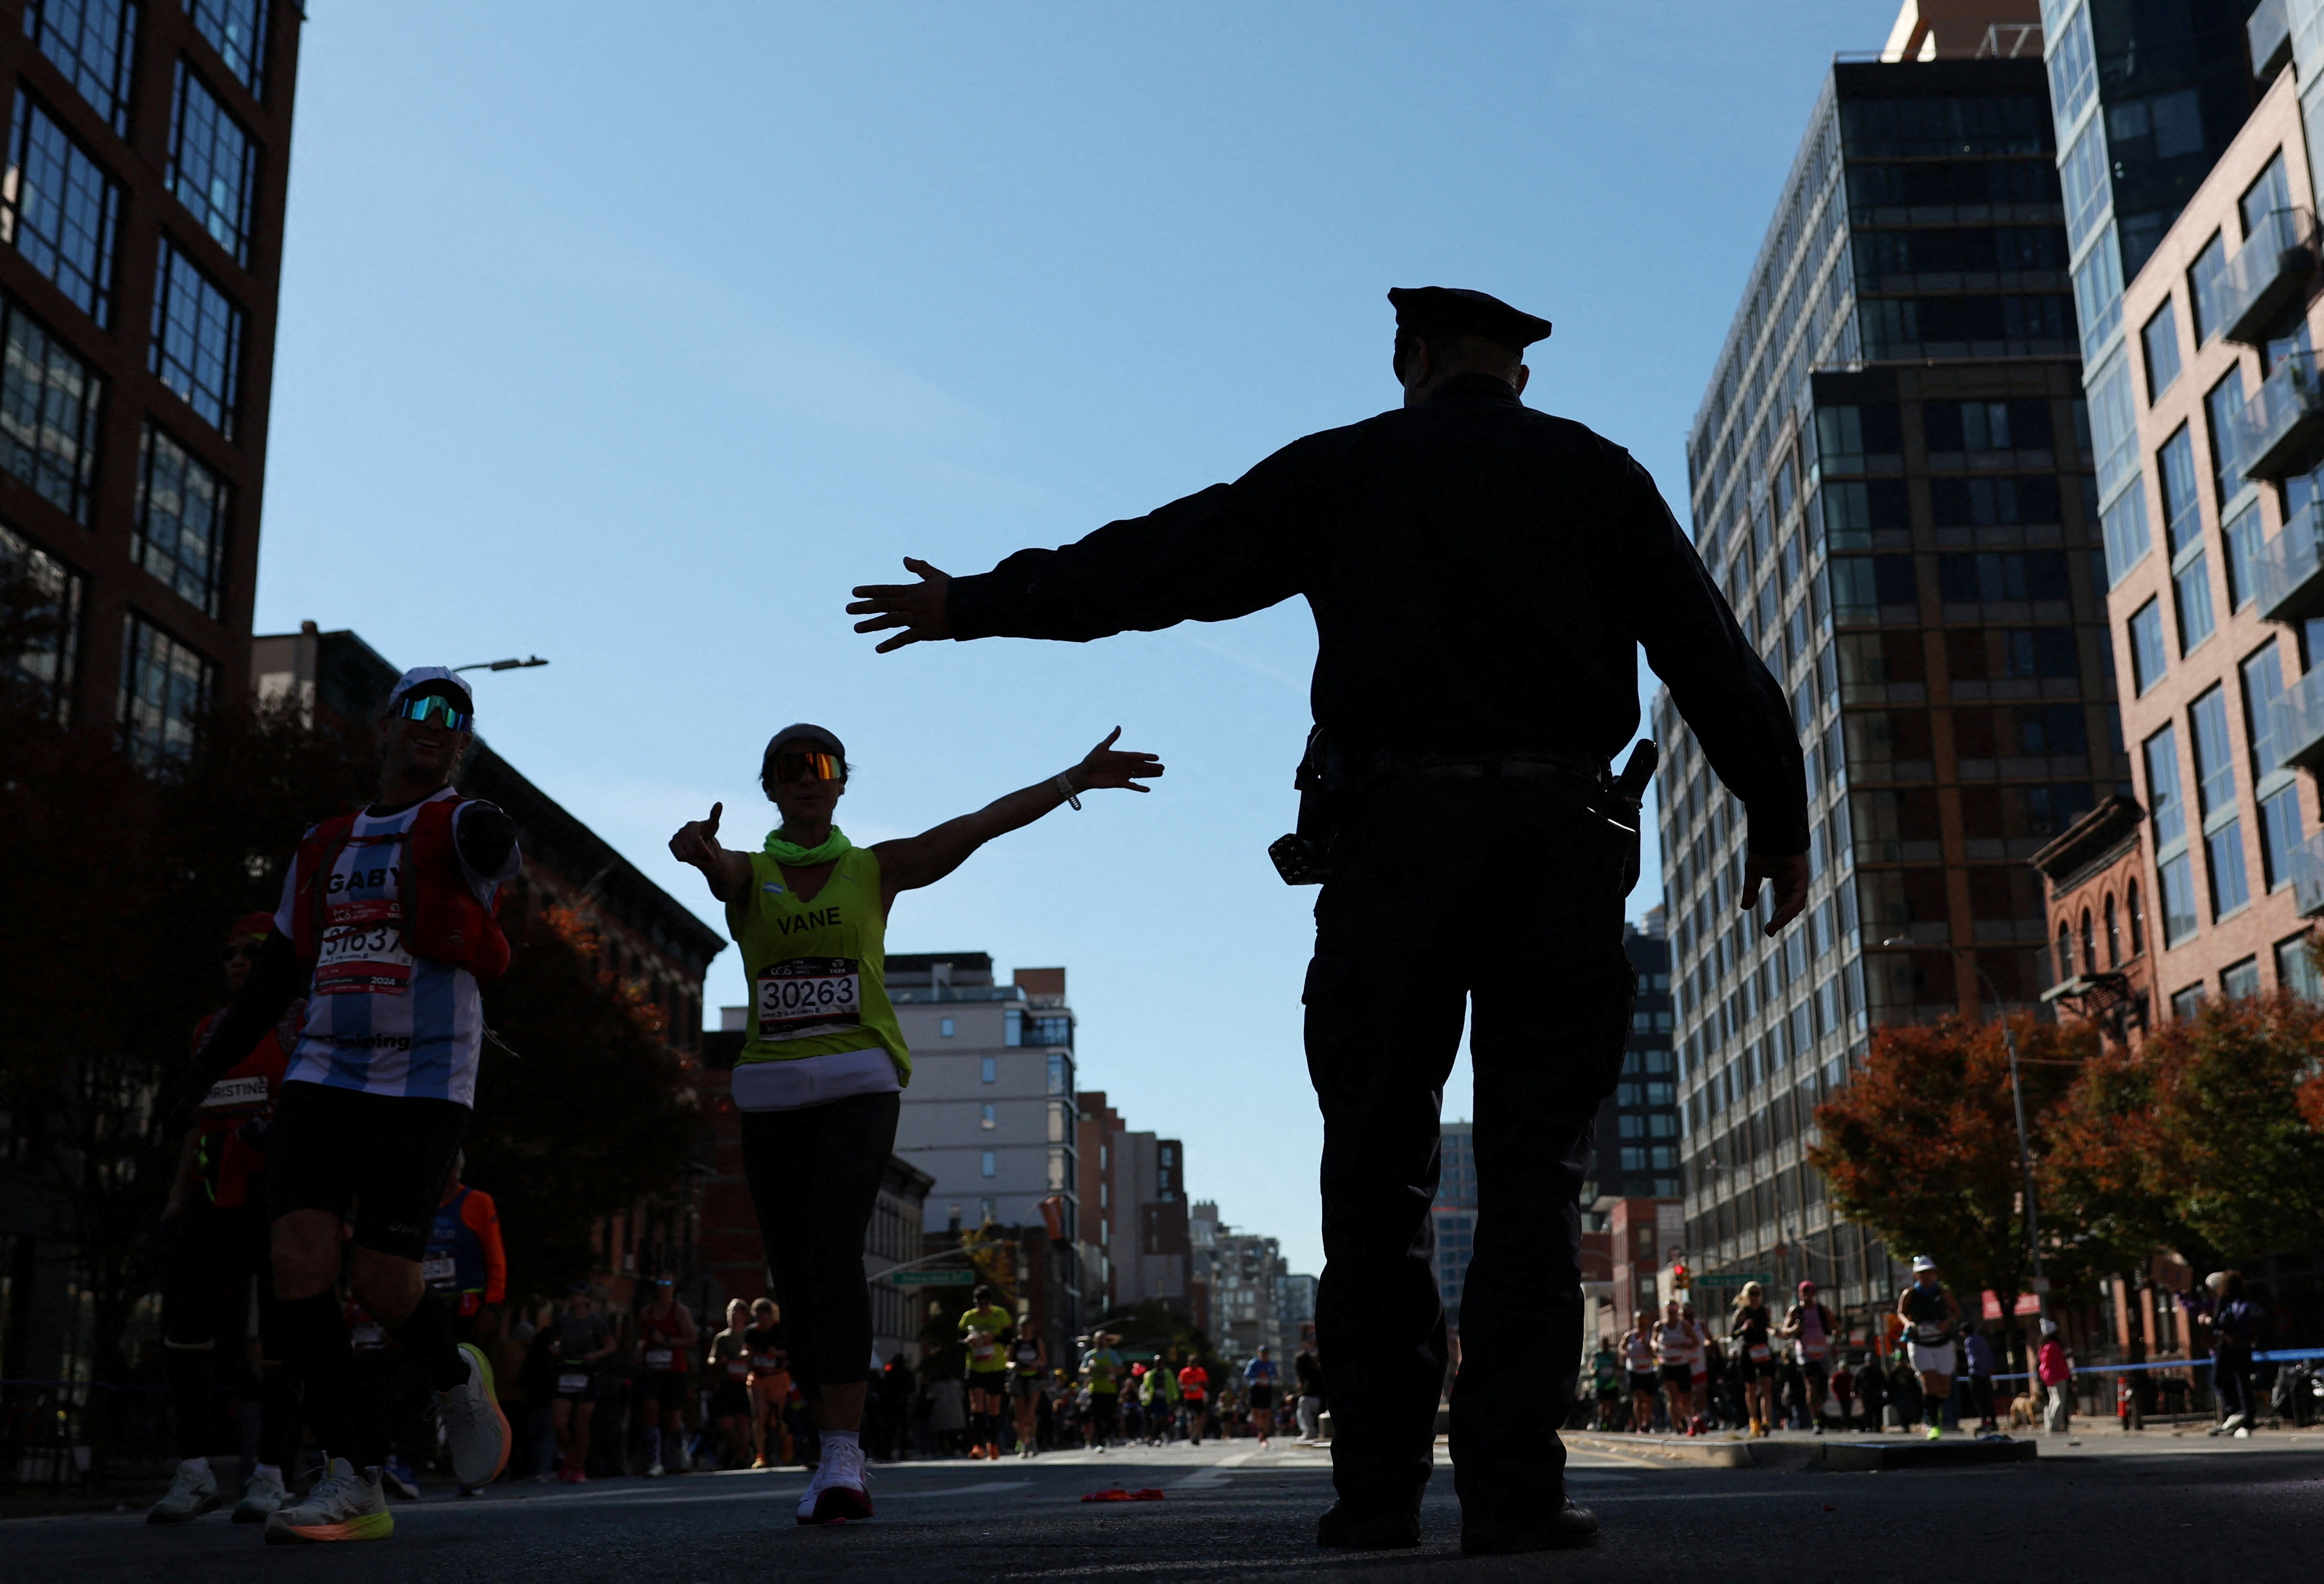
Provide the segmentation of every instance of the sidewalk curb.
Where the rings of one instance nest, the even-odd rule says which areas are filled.
[[[1932,1441],[1914,1440],[1793,1440],[1618,1436],[1567,1431],[1560,1433],[1568,1445],[1596,1451],[1711,1468],[1809,1469],[1845,1471],[1977,1466],[2034,1461],[2039,1454],[2036,1442],[2029,1439],[1999,1441],[1960,1440]]]

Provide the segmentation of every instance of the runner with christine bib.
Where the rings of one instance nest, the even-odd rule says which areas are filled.
[[[1822,1406],[1828,1392],[1828,1374],[1835,1322],[1830,1311],[1820,1302],[1814,1282],[1804,1280],[1798,1285],[1798,1300],[1790,1309],[1779,1335],[1794,1341],[1796,1359],[1803,1374],[1809,1413],[1816,1434],[1824,1434]]]
[[[1914,1282],[1900,1294],[1896,1312],[1905,1324],[1912,1365],[1919,1375],[1923,1391],[1926,1440],[1941,1438],[1943,1409],[1950,1395],[1960,1312],[1956,1300],[1939,1283],[1935,1260],[1925,1254],[1914,1259]]]
[[[725,912],[752,988],[746,1037],[729,1089],[742,1119],[742,1151],[776,1294],[788,1320],[794,1373],[819,1428],[823,1453],[796,1515],[806,1524],[872,1517],[859,1435],[872,1345],[870,1302],[862,1268],[863,1241],[894,1142],[901,1091],[910,1075],[910,1054],[884,988],[885,932],[898,894],[940,881],[987,843],[1099,787],[1138,788],[1164,769],[1153,755],[1114,751],[1118,729],[1073,768],[918,835],[856,849],[832,820],[849,783],[844,745],[828,729],[801,723],[776,732],[761,758],[761,785],[783,818],[757,853],[724,849],[717,842],[723,804],[672,836],[672,855],[700,869]]]
[[[712,1338],[707,1353],[708,1398],[705,1411],[726,1439],[728,1468],[745,1466],[751,1459],[751,1358],[744,1338],[749,1322],[749,1308],[741,1299],[733,1299],[727,1304],[725,1328]]]

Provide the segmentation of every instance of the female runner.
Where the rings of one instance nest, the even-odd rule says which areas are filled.
[[[1164,773],[1155,755],[1114,751],[1118,728],[1074,768],[916,836],[855,849],[832,820],[848,781],[843,744],[829,730],[802,723],[778,732],[762,756],[761,784],[784,821],[755,854],[722,848],[716,840],[723,804],[671,838],[672,855],[703,870],[740,946],[752,990],[747,1037],[730,1089],[742,1117],[744,1165],[765,1244],[772,1287],[786,1318],[794,1380],[812,1405],[823,1446],[819,1464],[797,1511],[801,1524],[871,1517],[859,1435],[872,1340],[870,1305],[862,1264],[864,1238],[893,1140],[910,1057],[884,988],[885,926],[897,894],[939,881],[982,845],[1097,788],[1149,789],[1139,782]]]

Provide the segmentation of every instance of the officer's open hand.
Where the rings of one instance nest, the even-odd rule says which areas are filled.
[[[1799,916],[1805,907],[1810,875],[1806,853],[1771,857],[1756,853],[1748,855],[1740,905],[1747,910],[1757,905],[1763,880],[1773,887],[1772,901],[1775,911],[1762,933],[1771,938]]]
[[[853,592],[858,597],[845,607],[849,614],[865,614],[870,618],[855,624],[856,632],[870,632],[899,628],[905,630],[878,644],[876,652],[885,653],[911,643],[949,639],[953,636],[947,608],[949,576],[924,561],[908,556],[902,564],[923,581],[911,585],[859,585]]]

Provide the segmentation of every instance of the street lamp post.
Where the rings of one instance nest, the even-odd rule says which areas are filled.
[[[519,668],[528,668],[545,666],[550,662],[536,655],[524,658],[508,658],[488,662],[477,662],[451,668],[456,672],[485,669],[495,672]]]
[[[1956,956],[1965,959],[1985,989],[1990,992],[1999,1016],[2009,1067],[2015,1119],[2019,1148],[2029,1250],[2035,1294],[2044,1314],[2047,1308],[2047,1284],[2040,1245],[2034,1178],[2032,1167],[2017,1047],[2006,1015],[2006,1002],[1972,953],[1959,946],[1950,946]],[[1907,936],[1885,938],[1883,946],[1913,946],[1917,944]]]

